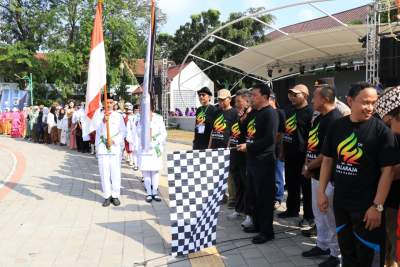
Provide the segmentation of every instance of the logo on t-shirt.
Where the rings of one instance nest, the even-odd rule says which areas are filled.
[[[319,144],[319,142],[318,133],[320,125],[319,123],[309,132],[308,145],[307,150],[310,152],[315,152],[317,147]]]
[[[236,123],[232,125],[231,129],[231,133],[230,142],[234,144],[238,144],[241,132],[240,131],[239,124],[237,121]]]
[[[239,124],[237,121],[235,124],[234,123],[231,129],[231,137],[237,139],[238,139],[240,135],[240,131]]]
[[[225,130],[227,126],[225,119],[222,113],[214,122],[213,127],[213,132],[218,133],[223,133]]]
[[[287,119],[285,123],[285,133],[288,134],[292,134],[297,128],[297,121],[296,114],[294,114],[294,115]]]
[[[205,112],[206,111],[202,110],[197,114],[196,119],[196,123],[197,125],[201,124],[205,124],[206,116]]]
[[[256,134],[255,122],[255,118],[253,118],[249,123],[247,126],[247,137],[250,138],[254,138],[255,132]]]
[[[337,148],[338,162],[336,166],[336,172],[341,174],[348,175],[352,176],[357,175],[358,171],[357,165],[360,165],[359,160],[363,155],[363,151],[358,143],[358,139],[354,133],[353,133],[341,142],[339,144]]]
[[[358,165],[359,164],[358,160],[362,157],[363,153],[363,150],[357,146],[358,142],[358,140],[354,133],[352,133],[352,134],[340,143],[339,144],[337,148],[338,158],[342,158],[342,161],[348,164],[354,165]]]

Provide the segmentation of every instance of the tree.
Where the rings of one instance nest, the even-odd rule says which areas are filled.
[[[38,97],[44,97],[50,94],[43,94],[47,87],[39,85],[46,83],[55,84],[58,89],[56,97],[68,98],[73,92],[77,84],[85,86],[87,78],[87,68],[89,59],[91,34],[93,27],[94,14],[97,0],[0,0],[0,74],[11,80],[14,78],[14,74],[25,75],[32,71],[34,78],[34,87],[38,90]],[[103,13],[104,34],[107,66],[107,79],[109,88],[121,86],[130,81],[120,67],[123,61],[144,57],[147,43],[147,27],[149,14],[146,0],[104,0]],[[165,23],[165,14],[158,10],[158,23]],[[39,51],[46,51],[44,58],[39,59],[34,56]]]
[[[55,19],[57,4],[55,1],[47,0],[32,0],[28,1],[20,0],[0,0],[0,26],[0,36],[1,40],[9,44],[14,44],[18,42],[24,44],[26,48],[35,53],[39,49],[41,45],[45,43],[47,37],[52,34],[52,29],[56,28],[55,25],[57,22]]]
[[[178,63],[182,62],[187,53],[203,38],[210,32],[223,25],[246,15],[261,11],[264,8],[252,8],[244,12],[231,13],[227,21],[222,23],[220,20],[220,11],[211,9],[198,14],[191,15],[191,21],[183,25],[176,31],[174,36],[163,35],[160,39],[159,49],[161,53],[168,55],[171,59]],[[250,47],[265,41],[265,25],[252,19],[246,19],[231,25],[218,32],[217,35],[223,38],[234,42],[243,46]],[[242,48],[215,38],[213,41],[203,43],[193,52],[196,55],[214,62],[219,62],[224,59],[240,52]],[[239,75],[221,68],[213,67],[207,73],[210,78],[216,83],[217,87],[226,87],[230,86],[242,77]],[[266,23],[270,23],[274,18],[270,15],[265,15],[258,18]],[[192,59],[203,69],[211,65],[200,60]],[[242,82],[246,85],[250,85],[253,81],[245,78]],[[165,48],[169,47],[169,51]]]

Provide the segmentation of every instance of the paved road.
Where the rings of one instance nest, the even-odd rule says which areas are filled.
[[[148,260],[147,266],[171,266],[176,267],[191,266],[189,260],[182,259],[177,262],[169,262],[170,241],[169,222],[169,211],[166,200],[160,203],[146,203],[142,183],[135,172],[123,165],[121,206],[105,208],[101,206],[102,200],[96,159],[90,155],[78,153],[59,146],[35,144],[0,136],[0,159],[1,165],[0,180],[12,165],[3,147],[20,152],[26,160],[26,168],[21,179],[13,189],[0,200],[0,267],[26,266],[60,266],[88,267],[97,266],[114,267],[118,266],[127,267]],[[304,259],[299,255],[303,249],[307,249],[312,245],[313,240],[300,237],[294,221],[277,221],[276,232],[283,232],[276,235],[276,241],[258,246],[252,245],[249,239],[250,235],[242,233],[239,220],[231,221],[225,218],[232,211],[222,207],[217,235],[218,241],[217,247],[226,266],[316,266],[317,261]],[[168,143],[167,151],[186,149],[185,145]],[[166,181],[164,176],[162,192],[163,196],[167,196]]]

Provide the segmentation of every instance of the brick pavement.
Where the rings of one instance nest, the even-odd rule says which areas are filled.
[[[101,206],[102,200],[96,159],[90,155],[78,153],[59,146],[34,144],[20,140],[14,140],[7,137],[0,137],[0,145],[12,147],[22,153],[26,159],[26,169],[21,180],[5,198],[0,201],[0,267],[25,266],[75,266],[103,266],[107,267],[122,266],[133,266],[137,262],[158,258],[147,262],[147,266],[170,266],[177,267],[192,266],[187,259],[178,259],[178,262],[169,261],[170,242],[168,201],[148,204],[144,200],[145,195],[141,182],[129,168],[123,166],[121,206],[105,208]],[[243,233],[240,228],[240,220],[227,220],[225,216],[232,211],[222,207],[217,235],[218,241],[217,247],[226,266],[316,266],[316,261],[303,259],[300,255],[301,251],[310,247],[314,241],[299,236],[294,221],[281,221],[282,225],[277,225],[276,231],[291,230],[287,233],[276,234],[276,240],[268,244],[255,246],[250,243],[250,235]],[[167,151],[185,149],[189,146],[168,143]],[[162,188],[163,197],[167,195],[166,188]],[[0,161],[4,153],[0,148]],[[164,176],[161,184],[165,185],[166,181]]]

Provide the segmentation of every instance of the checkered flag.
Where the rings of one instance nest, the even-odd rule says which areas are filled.
[[[220,207],[220,203],[227,187],[227,180],[229,172],[229,165],[230,149],[219,149],[213,150],[209,149],[207,150],[181,151],[168,154],[168,175],[170,202],[172,243],[171,253],[173,256],[182,255],[195,252],[208,247],[214,246],[216,242],[216,232],[217,220]]]

